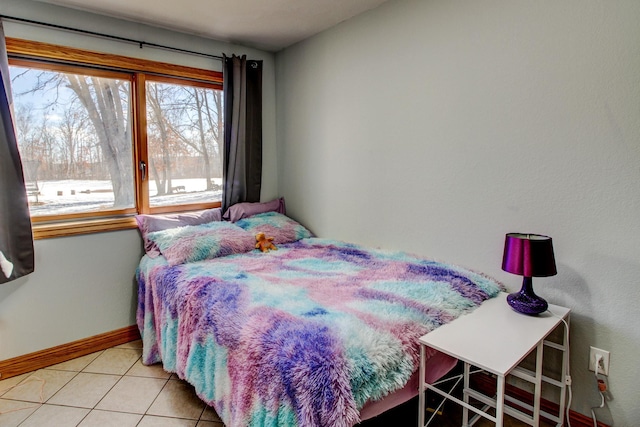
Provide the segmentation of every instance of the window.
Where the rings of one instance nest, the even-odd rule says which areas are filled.
[[[164,81],[154,81],[152,77],[146,81],[147,145],[149,164],[149,207],[178,205],[206,200],[221,200],[222,180],[221,136],[222,122],[222,94],[220,90],[186,84],[174,80]]]
[[[11,72],[16,132],[21,155],[32,217],[66,217],[71,214],[106,214],[135,212],[135,183],[133,177],[134,165],[132,136],[131,77],[114,73],[94,73],[90,70],[76,70],[64,67],[59,71],[43,64],[12,60]]]
[[[134,227],[133,214],[190,210],[220,206],[222,187],[222,98],[221,73],[112,55],[108,55],[7,38],[7,49],[9,53],[17,139],[22,159],[35,238]]]

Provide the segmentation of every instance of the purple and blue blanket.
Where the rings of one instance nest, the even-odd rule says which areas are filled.
[[[143,339],[143,362],[149,364],[162,361],[164,368],[192,384],[201,398],[214,407],[227,426],[351,426],[359,422],[359,411],[367,401],[379,399],[405,385],[419,365],[419,337],[479,305],[486,299],[496,296],[502,287],[489,277],[462,268],[415,257],[404,253],[368,249],[355,245],[326,239],[307,238],[280,246],[279,250],[265,253],[256,250],[202,261],[170,266],[163,257],[143,258],[138,269],[139,301],[137,320]]]

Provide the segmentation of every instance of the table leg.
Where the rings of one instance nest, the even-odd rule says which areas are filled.
[[[468,390],[470,386],[470,371],[471,365],[465,361],[464,366],[464,372],[463,376],[464,380],[463,390],[463,402],[469,405],[469,396],[466,390]],[[469,409],[465,406],[463,406],[463,414],[462,425],[465,427],[469,427]]]
[[[533,426],[538,427],[540,418],[540,405],[542,389],[542,377],[543,355],[544,344],[542,340],[537,346],[536,363],[536,368],[534,388],[534,398],[533,421]]]
[[[562,344],[562,371],[561,380],[563,384],[561,388],[560,396],[559,415],[560,421],[557,427],[562,427],[564,424],[566,406],[567,392],[567,388],[566,379],[569,374],[568,367],[568,359],[569,343],[568,341],[569,325],[570,318],[567,315],[566,320],[567,324],[563,325],[564,329]]]
[[[426,409],[425,404],[425,355],[425,346],[422,344],[420,344],[420,354],[419,377],[419,418],[418,416],[419,423],[419,427],[424,427],[425,421],[425,413]]]
[[[503,427],[504,411],[505,387],[505,380],[504,376],[499,375],[497,378],[496,403],[496,427]]]

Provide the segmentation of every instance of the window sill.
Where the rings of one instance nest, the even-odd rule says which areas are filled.
[[[108,218],[76,221],[49,223],[36,223],[32,224],[33,234],[34,240],[71,236],[104,232],[138,228],[134,217],[125,217],[123,218]]]

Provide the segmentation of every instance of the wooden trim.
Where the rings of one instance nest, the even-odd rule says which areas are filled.
[[[491,396],[495,395],[496,389],[495,379],[485,373],[479,373],[470,377],[474,388],[486,395]],[[532,404],[534,396],[527,391],[510,384],[506,384],[506,394],[524,402]],[[569,420],[572,427],[593,427],[593,418],[571,410],[569,412]],[[557,414],[559,411],[559,405],[546,399],[541,399],[541,409],[552,414]],[[598,421],[598,427],[610,427],[607,425]],[[549,419],[544,421],[553,424]],[[562,417],[566,417],[565,413]]]
[[[146,75],[142,73],[135,74],[133,87],[134,91],[133,109],[134,131],[134,154],[135,168],[136,190],[136,200],[139,213],[144,214],[148,213],[149,188],[148,186],[150,173],[149,166],[147,140],[146,93]],[[142,172],[139,168],[142,161],[146,166],[146,175],[144,181],[142,178]]]
[[[137,212],[134,207],[123,209],[116,209],[97,211],[91,211],[79,213],[76,213],[53,215],[32,216],[32,223],[57,223],[70,220],[85,220],[105,218],[107,217],[112,218],[125,215],[138,213]]]
[[[129,229],[133,229],[137,227],[134,217],[126,217],[122,218],[114,218],[98,219],[82,221],[59,222],[53,223],[32,223],[33,235],[35,240],[49,238],[70,236],[102,232],[122,230]]]
[[[593,420],[591,417],[578,413],[574,411],[570,410],[570,422],[572,427],[593,427]],[[610,427],[598,420],[597,425],[599,427]]]
[[[45,71],[50,71],[62,73],[66,73],[84,75],[95,77],[106,78],[120,80],[131,81],[133,73],[129,72],[115,71],[81,66],[58,63],[43,62],[42,60],[34,59],[30,59],[10,58],[8,63],[12,66],[37,69]]]
[[[6,37],[6,44],[7,54],[24,58],[60,61],[91,66],[101,66],[106,68],[157,74],[222,84],[223,77],[221,72],[142,59],[103,53],[39,42]]]
[[[222,90],[223,88],[222,83],[216,83],[197,81],[190,80],[186,83],[184,79],[168,76],[147,74],[146,76],[146,80],[151,82],[158,83],[170,84],[183,86],[196,87],[215,90]]]
[[[82,356],[140,339],[139,331],[137,325],[133,325],[116,330],[47,349],[0,361],[0,379],[4,380],[8,378],[30,372],[80,357]]]
[[[218,202],[204,203],[198,203],[186,205],[180,205],[158,206],[148,208],[148,213],[153,214],[176,213],[182,212],[186,212],[198,210],[210,209],[212,208],[221,207],[221,203],[219,200]]]
[[[56,222],[44,223],[33,221],[32,225],[34,240],[95,233],[131,229],[137,228],[137,224],[133,216],[126,217],[93,219],[63,222]],[[187,212],[215,208],[221,206],[221,202],[213,202],[185,205],[174,205],[150,208],[146,207],[146,212],[141,211],[141,213],[148,213],[157,214]],[[142,191],[146,191],[143,186]]]

